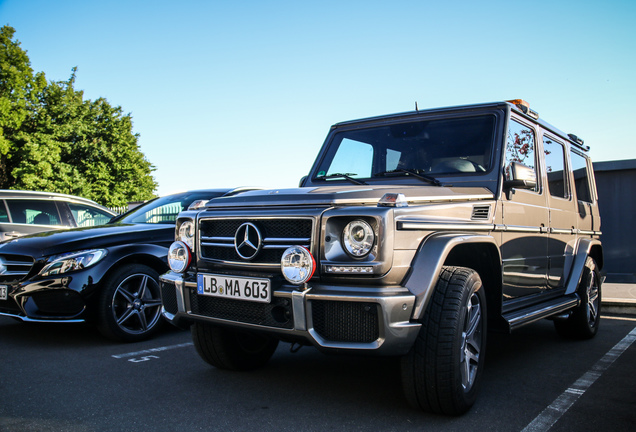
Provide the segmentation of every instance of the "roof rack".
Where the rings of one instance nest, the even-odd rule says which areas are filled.
[[[570,133],[568,136],[573,142],[575,145],[585,151],[589,151],[590,147],[584,145],[584,140],[576,135]]]

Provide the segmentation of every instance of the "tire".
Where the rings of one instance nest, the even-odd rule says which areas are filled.
[[[589,339],[595,336],[598,330],[600,322],[601,302],[601,281],[597,265],[593,258],[588,257],[586,261],[582,276],[577,291],[581,301],[580,305],[573,310],[569,317],[565,320],[555,320],[554,323],[557,333],[564,338],[575,339]]]
[[[404,392],[410,404],[425,411],[439,414],[458,415],[465,413],[474,403],[480,386],[485,357],[487,325],[486,300],[480,277],[474,270],[460,267],[444,267],[435,288],[422,321],[422,326],[415,343],[408,354],[402,358],[401,367]]]
[[[240,371],[253,370],[263,367],[270,359],[278,346],[279,340],[263,334],[201,323],[194,323],[191,327],[192,338],[196,349],[201,358],[212,366],[220,369]]]
[[[106,278],[103,284],[98,303],[98,329],[107,338],[118,341],[133,342],[144,340],[152,336],[159,328],[162,323],[161,310],[161,298],[157,271],[147,266],[139,264],[129,264],[119,268]]]

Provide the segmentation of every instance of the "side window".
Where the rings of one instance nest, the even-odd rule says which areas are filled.
[[[518,163],[532,169],[534,172],[535,182],[537,177],[536,173],[535,140],[534,132],[531,128],[511,119],[509,123],[509,128],[507,136],[507,143],[505,157],[505,173],[506,180],[512,180],[511,163]],[[534,190],[538,190],[537,186]]]
[[[108,222],[112,216],[93,207],[79,204],[69,203],[69,207],[78,227],[82,227],[102,225]]]
[[[555,141],[547,136],[543,136],[543,143],[546,166],[546,172],[548,180],[548,188],[551,195],[560,198],[568,198],[569,194],[568,185],[565,167],[565,146],[559,142]]]
[[[7,200],[6,202],[12,217],[13,223],[18,223],[40,225],[61,225],[60,218],[56,205],[53,201],[41,200],[27,200],[17,199],[15,200]]]
[[[0,199],[0,223],[8,223],[9,221],[8,213],[5,206],[4,201],[1,201]]]
[[[163,205],[159,207],[153,208],[135,217],[131,222],[135,223],[160,224],[175,223],[179,213],[185,209],[181,202],[171,202]]]
[[[592,202],[592,198],[591,194],[586,158],[578,153],[572,151],[571,154],[572,168],[574,176],[575,186],[577,198],[579,201]]]

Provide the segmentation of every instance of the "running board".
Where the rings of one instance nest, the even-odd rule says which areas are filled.
[[[522,326],[548,317],[553,316],[571,309],[579,305],[581,301],[576,293],[571,295],[560,297],[550,301],[504,314],[503,318],[508,323],[509,331],[512,331]]]

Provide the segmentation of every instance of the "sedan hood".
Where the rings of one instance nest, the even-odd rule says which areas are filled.
[[[26,236],[0,243],[0,254],[8,254],[29,255],[35,258],[45,256],[54,255],[67,252],[120,245],[138,242],[159,244],[164,243],[166,248],[174,237],[174,225],[170,224],[115,224],[47,232]]]
[[[288,189],[278,189],[248,192],[236,196],[211,200],[206,207],[210,209],[244,206],[323,206],[361,205],[377,205],[378,201],[387,193],[403,193],[410,204],[433,202],[458,201],[493,199],[493,194],[488,189],[479,187],[448,187],[396,185],[358,186],[337,186],[311,187]]]

